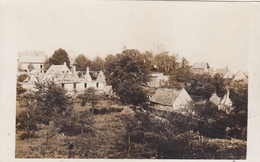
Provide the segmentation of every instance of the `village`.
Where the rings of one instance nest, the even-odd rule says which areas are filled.
[[[18,53],[16,129],[16,158],[23,158],[128,158],[197,159],[244,159],[246,155],[247,125],[247,93],[248,75],[240,70],[234,73],[230,71],[228,66],[215,69],[211,68],[208,62],[196,62],[190,65],[187,59],[164,51],[156,54],[149,52],[142,53],[137,50],[125,48],[122,53],[107,56],[104,60],[99,57],[92,61],[81,55],[75,58],[71,58],[64,49],[59,48],[49,59],[44,51],[28,51]]]

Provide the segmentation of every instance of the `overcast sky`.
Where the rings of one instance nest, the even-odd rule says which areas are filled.
[[[41,1],[37,0],[37,2],[31,1],[17,1],[16,5],[17,15],[17,43],[18,51],[21,52],[28,50],[43,50],[49,57],[59,48],[63,48],[72,56],[83,54],[92,59],[96,56],[100,56],[104,59],[107,54],[114,54],[122,52],[124,46],[130,49],[139,49],[141,52],[153,50],[153,44],[157,42],[165,45],[165,50],[171,53],[178,53],[180,57],[186,57],[191,63],[204,61],[209,62],[210,66],[214,68],[229,66],[234,74],[240,69],[244,71],[248,71],[249,29],[249,3],[192,2],[168,2],[170,1],[154,2],[112,1],[108,2],[100,1],[96,2],[92,1]]]

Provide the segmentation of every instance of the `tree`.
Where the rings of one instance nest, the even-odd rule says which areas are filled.
[[[65,61],[66,63],[66,64],[69,68],[70,64],[70,61],[68,55],[66,51],[60,48],[59,49],[55,51],[51,58],[51,64],[56,65],[60,65],[64,64]]]
[[[147,51],[144,52],[146,53],[142,53],[140,57],[141,59],[144,63],[147,70],[147,71],[151,71],[152,67],[153,69],[154,61],[154,57],[152,53]]]
[[[214,94],[215,88],[213,79],[210,75],[206,74],[200,75],[198,74],[194,76],[193,77],[186,85],[185,88],[189,94],[193,95],[194,96],[200,97],[202,99],[209,99],[211,96],[213,92]]]
[[[131,148],[131,137],[135,136],[136,139],[136,136],[139,140],[139,142],[145,143],[145,133],[147,132],[151,132],[153,127],[152,124],[153,124],[150,118],[150,112],[136,111],[133,118],[132,116],[128,114],[125,116],[124,117],[125,127],[127,139],[127,157],[129,157],[129,155]]]
[[[181,65],[180,67],[175,69],[176,70],[172,70],[170,75],[169,78],[168,83],[169,81],[169,87],[179,88],[183,87],[186,83],[190,82],[191,79],[193,74],[191,73],[189,63],[187,59],[186,58],[182,58]]]
[[[18,76],[17,81],[18,82],[23,82],[29,78],[29,75],[25,74],[22,74]]]
[[[26,89],[25,89],[21,86],[23,85],[17,82],[16,93],[17,101],[18,99],[20,106],[21,104],[21,93],[22,95],[25,91],[26,93]]]
[[[178,68],[179,67],[179,63],[177,62],[178,56],[179,55],[169,55],[169,53],[168,52],[165,52],[155,55],[154,60],[156,65],[159,72],[163,72],[166,75],[170,74],[173,70]]]
[[[89,110],[85,109],[83,110],[78,112],[74,110],[72,116],[72,120],[75,121],[80,124],[81,128],[81,135],[85,134],[84,133],[85,127],[86,125],[89,126],[93,125],[94,121],[93,115]]]
[[[88,67],[91,67],[92,65],[92,61],[85,57],[85,55],[81,54],[80,55],[76,57],[75,62],[75,64],[74,64],[76,67],[77,71],[86,71],[87,66]]]
[[[138,132],[141,135],[142,143],[146,142],[144,141],[145,133],[151,130],[152,127],[150,118],[150,114],[147,112],[136,112],[134,118],[134,130]]]
[[[216,91],[217,96],[220,96],[218,97],[223,98],[227,91],[226,92],[226,87],[224,78],[220,76],[222,75],[218,74],[215,74],[217,75],[214,75],[213,80],[214,78],[214,84]]]
[[[105,70],[105,72],[110,73],[108,74],[112,73],[115,67],[113,66],[115,62],[115,58],[116,59],[114,55],[110,54],[108,54],[105,58],[104,66]]]
[[[189,62],[184,56],[181,61],[181,68],[185,68],[189,66]]]
[[[104,64],[105,62],[101,57],[97,56],[93,61],[93,63],[91,69],[94,71],[99,71],[103,70],[104,72]]]
[[[43,66],[44,66],[44,71],[46,71],[50,68],[51,64],[52,66],[51,57],[50,57],[46,59]]]
[[[120,97],[120,98],[124,103],[128,103],[136,105],[138,105],[147,101],[148,99],[146,94],[143,90],[141,85],[137,83],[133,83],[133,80],[128,80],[130,81],[125,81],[124,83],[120,84],[118,88],[117,93]]]
[[[115,61],[116,59],[114,55],[110,54],[105,57],[104,68],[105,73],[107,82],[110,83],[110,82],[112,75],[112,74],[114,70],[116,65],[115,66],[116,61]]]
[[[147,100],[146,96],[141,86],[142,83],[146,83],[149,79],[149,73],[145,67],[145,66],[144,62],[140,59],[140,53],[138,50],[132,49],[126,49],[120,54],[115,55],[115,59],[111,64],[114,68],[114,69],[111,74],[111,79],[108,83],[112,85],[113,91],[118,95],[123,102],[127,103],[131,103],[137,105]]]
[[[213,138],[225,138],[227,125],[228,126],[230,126],[229,123],[230,119],[226,113],[222,111],[219,111],[217,106],[209,102],[205,104],[195,104],[194,107],[198,119],[199,119],[198,123],[198,127],[196,128],[199,132],[205,136]]]
[[[42,81],[38,80],[35,84],[35,88],[36,90],[35,94],[36,100],[35,105],[34,105],[29,109],[31,110],[29,113],[33,112],[33,117],[34,115],[36,121],[47,125],[50,121],[54,121],[55,125],[61,128],[67,125],[68,125],[71,120],[70,118],[73,107],[72,108],[72,103],[68,96],[67,97],[66,91],[58,85],[56,85],[54,81]]]
[[[235,108],[233,111],[234,115],[234,119],[238,121],[236,122],[242,127],[247,126],[247,122],[248,108],[248,84],[243,84],[245,85],[237,85],[233,86],[230,90],[230,98],[233,103],[233,105]]]
[[[78,99],[79,97],[82,101],[81,106],[85,106],[86,102],[90,102],[92,106],[92,109],[94,109],[95,105],[96,105],[98,100],[98,95],[97,97],[95,88],[91,87],[89,89],[88,87],[85,91],[84,89],[84,93],[79,95],[78,94]]]

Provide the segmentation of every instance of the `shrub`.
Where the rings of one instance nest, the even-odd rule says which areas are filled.
[[[28,76],[30,75],[24,74],[22,74],[18,76],[17,81],[19,82],[23,82],[30,77]]]

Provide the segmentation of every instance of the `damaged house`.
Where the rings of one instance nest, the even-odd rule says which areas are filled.
[[[176,89],[162,88],[158,88],[155,93],[150,100],[151,104],[154,105],[154,109],[157,111],[168,111],[172,112],[173,111],[177,111],[182,108],[185,108],[191,101],[192,103],[192,99],[185,89],[186,88],[179,89],[181,90]]]

